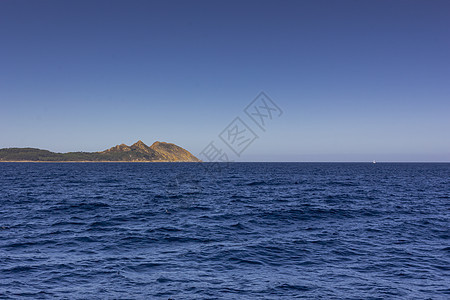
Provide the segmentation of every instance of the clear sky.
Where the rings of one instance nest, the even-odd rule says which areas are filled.
[[[0,147],[37,147],[59,152],[102,150],[121,143],[131,144],[140,139],[149,144],[156,140],[176,143],[196,155],[211,141],[230,153],[230,160],[244,161],[450,161],[450,1],[316,1],[72,1],[37,1],[1,0],[0,8]],[[217,135],[238,115],[259,137],[239,157],[233,156]],[[284,112],[269,122],[264,133],[242,111],[261,91],[265,91]]]

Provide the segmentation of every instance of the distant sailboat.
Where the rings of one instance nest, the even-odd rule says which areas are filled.
[[[373,160],[373,164],[377,163],[375,162],[377,161]]]

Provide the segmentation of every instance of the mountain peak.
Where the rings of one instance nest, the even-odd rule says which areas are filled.
[[[144,146],[145,147],[149,147],[143,142],[141,141],[143,140],[138,140],[137,142],[132,145],[133,146],[135,146],[140,148]]]
[[[125,144],[121,143],[123,144],[117,145],[111,148],[104,151],[102,152],[124,152],[131,151],[130,147]]]
[[[155,141],[150,147],[158,146],[160,145],[169,144],[165,142]]]

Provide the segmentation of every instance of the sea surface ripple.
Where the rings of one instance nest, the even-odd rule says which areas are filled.
[[[234,163],[217,165],[186,163],[0,163],[0,299],[276,299],[308,298],[315,299],[450,299],[450,164],[385,163]]]

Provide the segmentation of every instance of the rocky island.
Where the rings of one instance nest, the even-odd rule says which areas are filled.
[[[124,144],[118,145],[106,150],[99,152],[79,152],[57,153],[46,150],[34,148],[8,148],[0,149],[0,162],[201,162],[197,158],[188,151],[172,143],[161,142],[157,141],[150,146],[148,146],[139,140],[139,141],[130,146]]]

